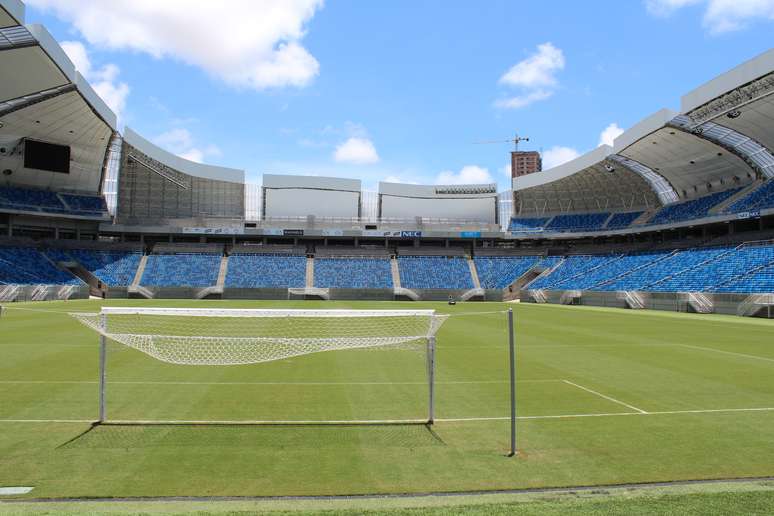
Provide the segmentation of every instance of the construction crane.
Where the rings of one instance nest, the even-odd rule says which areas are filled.
[[[518,152],[519,143],[523,141],[529,141],[529,137],[520,137],[517,133],[513,138],[506,140],[482,141],[472,142],[475,144],[489,144],[510,143],[514,143],[514,151]]]

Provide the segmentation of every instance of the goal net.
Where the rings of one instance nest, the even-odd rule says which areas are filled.
[[[100,421],[107,421],[107,392],[115,393],[120,421],[166,419],[160,407],[170,407],[169,397],[184,405],[174,407],[174,421],[186,422],[194,407],[201,410],[195,414],[195,422],[326,422],[402,420],[419,420],[417,398],[424,398],[423,421],[433,421],[435,335],[447,317],[432,310],[360,310],[194,309],[104,307],[100,313],[71,313],[73,317],[101,335],[100,384]],[[385,391],[382,396],[403,398],[394,400],[398,406],[407,405],[405,413],[387,406],[383,398],[369,407],[352,407],[353,401],[362,398],[365,405],[379,397],[379,392],[365,397],[364,391],[374,391],[376,386]],[[141,417],[143,400],[148,403],[147,411],[156,417],[149,419]],[[185,401],[185,386],[190,386],[192,399]],[[378,355],[363,356],[363,351],[381,351]],[[234,404],[233,395],[240,396],[244,403]],[[226,414],[223,407],[234,407],[234,414]],[[330,407],[323,406],[330,394]],[[393,380],[399,389],[389,389]],[[309,401],[306,408],[298,399]]]

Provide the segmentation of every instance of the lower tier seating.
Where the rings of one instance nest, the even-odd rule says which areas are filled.
[[[364,288],[387,289],[393,288],[390,258],[316,258],[314,262],[314,286],[322,288]]]
[[[144,286],[169,287],[188,287],[201,288],[216,285],[222,255],[217,254],[181,253],[175,254],[148,255],[146,266],[140,283]]]
[[[306,256],[279,254],[232,254],[229,258],[228,269],[225,282],[225,287],[236,288],[301,288],[305,287],[306,265]]]
[[[39,284],[54,285],[79,285],[83,283],[68,272],[59,269],[38,249],[26,247],[0,247],[0,284],[35,285]]]
[[[68,251],[69,256],[82,265],[102,282],[109,286],[127,286],[132,284],[142,257],[141,252],[89,250],[76,249]]]
[[[398,261],[402,287],[412,289],[472,289],[474,286],[467,260],[462,257],[424,256],[399,256]]]
[[[503,256],[494,256],[490,257],[477,257],[474,259],[481,287],[487,289],[503,289],[509,286],[523,275],[540,261],[540,257],[530,256],[517,256],[513,257]]]

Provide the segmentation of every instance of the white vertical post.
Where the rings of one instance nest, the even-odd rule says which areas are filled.
[[[432,336],[428,338],[427,349],[427,359],[428,375],[429,393],[428,416],[428,424],[433,424],[434,420],[435,390],[435,351],[436,337]]]
[[[510,387],[510,449],[509,456],[513,456],[517,454],[516,441],[516,381],[514,329],[513,311],[510,307],[507,314],[508,324],[509,346]]]
[[[99,374],[99,422],[102,423],[106,420],[106,383],[107,339],[102,332],[100,336]],[[100,317],[100,325],[103,332],[107,330],[107,324],[106,315],[102,314]]]

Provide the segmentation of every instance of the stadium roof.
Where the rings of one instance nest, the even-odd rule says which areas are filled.
[[[0,28],[8,27],[22,24],[24,22],[25,10],[24,4],[19,0],[0,0]]]
[[[682,97],[681,113],[663,109],[647,117],[615,139],[613,150],[600,148],[554,169],[513,179],[513,187],[523,209],[530,211],[543,202],[546,211],[593,210],[595,205],[603,206],[601,198],[610,195],[610,206],[622,202],[627,198],[649,198],[640,189],[645,185],[665,204],[750,182],[757,177],[774,177],[774,87],[774,50],[770,50],[716,78]],[[612,169],[626,178],[623,168],[639,175],[645,182],[606,181],[594,172]]]

